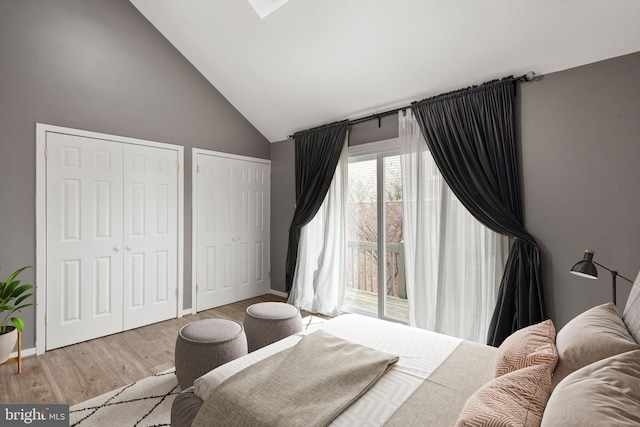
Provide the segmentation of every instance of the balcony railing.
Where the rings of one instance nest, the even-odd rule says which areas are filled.
[[[360,290],[377,293],[378,291],[378,242],[370,242],[348,241],[348,287]],[[386,243],[386,295],[406,299],[406,291],[404,261],[404,247],[403,243]]]

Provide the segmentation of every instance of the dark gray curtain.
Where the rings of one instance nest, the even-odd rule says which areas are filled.
[[[346,120],[338,123],[294,134],[295,146],[296,206],[293,219],[289,231],[289,239],[286,264],[286,291],[290,292],[297,262],[297,254],[301,228],[310,222],[317,213],[325,198],[333,178],[345,140],[347,132],[348,121]]]
[[[413,103],[412,108],[435,161],[446,181],[463,205],[483,224],[496,232],[515,238],[500,285],[497,305],[491,322],[487,340],[489,345],[498,346],[514,331],[546,319],[540,262],[539,248],[535,239],[523,229],[515,141],[515,114],[514,110],[515,84],[510,77],[501,80]]]

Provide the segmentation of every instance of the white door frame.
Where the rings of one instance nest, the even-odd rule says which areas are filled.
[[[198,171],[197,156],[200,154],[259,163],[271,165],[271,160],[251,157],[197,148],[192,148],[192,236],[192,249],[191,253],[192,269],[192,303],[191,314],[197,314],[197,294],[196,290],[197,278],[197,240],[196,236],[197,214],[197,209],[195,209],[198,191],[197,184],[198,180],[197,177]],[[270,265],[268,270],[271,271]]]
[[[177,275],[178,296],[177,301],[177,317],[183,317],[183,307],[184,279],[184,186],[184,147],[177,145],[88,131],[39,123],[36,123],[36,282],[37,286],[36,295],[36,354],[44,354],[46,346],[46,293],[47,289],[46,274],[47,257],[46,248],[46,162],[45,154],[47,132],[58,133],[130,144],[149,146],[177,151],[178,160],[178,211],[177,220],[178,224]]]

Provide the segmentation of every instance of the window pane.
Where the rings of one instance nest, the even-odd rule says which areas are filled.
[[[385,250],[386,254],[385,275],[385,285],[386,289],[385,300],[385,316],[395,319],[408,322],[409,318],[404,271],[403,211],[402,198],[402,182],[400,162],[399,156],[390,156],[383,159],[384,175],[385,231]]]
[[[379,159],[351,161],[349,165],[348,210],[348,283],[345,310],[352,311],[409,322],[404,269],[403,215],[401,170],[399,156],[379,155]],[[379,231],[384,231],[384,239],[379,235]],[[382,191],[378,194],[378,187]]]
[[[378,311],[377,293],[378,289],[377,254],[378,229],[377,206],[377,164],[376,159],[349,163],[348,174],[348,247],[347,260],[348,264],[348,281],[345,305],[353,309],[377,315]]]

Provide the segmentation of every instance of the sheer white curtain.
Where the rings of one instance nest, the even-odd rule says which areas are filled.
[[[334,177],[326,197],[320,209],[311,222],[302,228],[299,242],[297,263],[292,287],[287,301],[303,310],[333,316],[339,314],[344,301],[347,271],[346,267],[347,257],[346,214],[347,200],[347,178],[348,158],[347,141],[345,140],[341,156],[336,169]]]
[[[402,149],[401,164],[403,189],[405,260],[407,293],[411,325],[472,341],[485,343],[492,314],[495,307],[498,289],[508,254],[509,239],[490,230],[478,222],[461,204],[446,184],[433,160],[416,121],[411,112],[399,112],[399,137]]]

